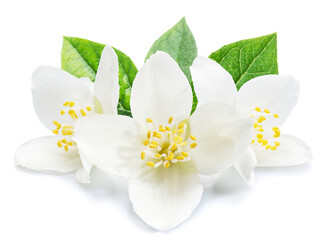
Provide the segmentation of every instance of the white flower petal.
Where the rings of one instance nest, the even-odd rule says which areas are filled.
[[[240,157],[249,146],[253,135],[253,124],[250,117],[242,118],[235,108],[230,105],[222,103],[207,103],[199,106],[190,119],[190,131],[196,138],[197,147],[190,152],[190,157],[194,160],[199,172],[199,173],[207,175],[216,174],[233,165],[236,159]]]
[[[75,128],[75,132],[74,141],[76,141],[80,152],[86,158],[88,162],[94,165],[105,172],[122,176],[129,177],[134,176],[140,168],[139,165],[145,165],[140,156],[144,148],[142,143],[142,139],[139,135],[140,128],[138,123],[133,119],[125,116],[109,115],[100,115],[91,115],[77,121]]]
[[[183,115],[184,118],[188,117],[191,111],[193,99],[191,87],[186,77],[177,64],[167,53],[162,52],[158,52],[151,56],[137,74],[133,84],[131,95],[131,108],[133,117],[140,122],[144,122],[146,118],[152,118],[155,122],[156,125],[167,121],[168,118]]]
[[[276,141],[280,142],[280,146],[275,151],[267,150],[263,147],[258,147],[258,146],[254,148],[258,162],[258,166],[264,167],[285,166],[289,166],[303,164],[307,162],[312,159],[312,155],[311,150],[304,142],[296,137],[290,135],[282,134],[279,138],[275,139],[268,139],[269,142]]]
[[[229,104],[234,104],[235,99],[237,91],[236,86],[232,77],[223,67],[216,62],[208,58],[202,57],[197,57],[194,61],[190,69],[191,71],[194,88],[197,97],[200,104],[214,102],[221,102]]]
[[[77,180],[81,183],[90,183],[90,172],[86,169],[83,167],[81,168],[79,168],[76,172],[75,176]]]
[[[67,153],[63,148],[59,148],[57,145],[58,138],[55,136],[47,136],[45,137],[37,138],[29,141],[24,144],[18,148],[16,152],[15,157],[16,164],[30,169],[42,171],[68,172],[73,171],[81,167],[81,163],[79,155],[76,147],[70,147]]]
[[[175,164],[167,169],[159,168],[157,169],[151,168],[139,178],[131,179],[129,183],[129,194],[134,210],[139,217],[149,225],[154,228],[161,231],[170,230],[178,225],[190,216],[199,203],[201,199],[203,191],[203,187],[197,175],[193,173],[184,172],[180,166]]]
[[[117,106],[119,98],[119,70],[118,59],[116,54],[114,50],[110,47],[106,46],[103,51],[101,57],[98,69],[96,76],[94,87],[94,94],[101,106],[101,113],[110,114],[117,114]]]
[[[291,112],[296,104],[298,99],[299,89],[299,82],[295,78],[291,76],[269,75],[265,75],[253,79],[245,83],[238,92],[236,104],[237,108],[241,111],[247,113],[253,112],[255,107],[265,108],[269,110],[273,114],[278,114],[279,118],[276,121],[276,126],[280,126],[285,120]]]
[[[244,180],[249,186],[253,186],[255,182],[255,176],[253,171],[257,164],[256,156],[254,151],[253,151],[252,147],[249,147],[243,154],[243,155],[238,158],[234,164],[235,169],[236,169]]]
[[[64,108],[63,104],[68,101],[72,101],[94,108],[94,104],[93,96],[88,86],[77,78],[62,70],[54,67],[46,66],[42,66],[34,71],[32,79],[32,91],[35,110],[40,120],[45,126],[51,130],[55,128],[53,121],[57,121],[64,124],[73,126],[74,122],[67,114],[60,115],[60,111]]]

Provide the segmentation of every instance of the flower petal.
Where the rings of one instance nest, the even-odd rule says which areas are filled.
[[[134,176],[140,168],[141,164],[145,165],[140,156],[141,153],[144,148],[141,137],[139,136],[140,128],[139,124],[133,119],[125,116],[109,115],[100,115],[91,115],[77,121],[75,128],[75,132],[74,141],[76,141],[80,152],[87,160],[91,164],[108,173],[115,174],[120,176],[129,177]]]
[[[299,89],[299,82],[295,78],[291,76],[269,75],[265,75],[253,79],[245,83],[238,92],[236,104],[238,109],[243,112],[248,113],[253,112],[255,107],[265,108],[269,109],[272,114],[278,114],[279,118],[276,121],[276,126],[280,126],[285,120],[291,112],[296,104],[298,99]]]
[[[165,121],[170,117],[174,117],[183,115],[184,119],[190,115],[193,100],[191,87],[186,77],[177,64],[167,53],[162,52],[158,52],[151,56],[137,74],[133,84],[131,95],[131,106],[133,117],[137,120],[141,122],[145,121],[146,118],[152,118],[157,125]]]
[[[30,169],[41,171],[69,172],[77,169],[81,167],[81,163],[79,155],[76,147],[70,147],[67,153],[63,148],[59,148],[57,145],[58,140],[56,136],[47,136],[45,137],[37,138],[29,141],[20,146],[16,152],[15,157],[16,164]]]
[[[117,114],[117,106],[119,98],[119,80],[118,76],[119,72],[118,58],[114,50],[111,47],[107,46],[103,49],[98,69],[96,76],[94,87],[94,94],[101,106],[101,113],[110,114]]]
[[[202,57],[197,57],[194,61],[190,69],[191,71],[194,88],[197,97],[200,104],[204,103],[213,102],[221,102],[230,104],[234,104],[235,99],[237,91],[236,86],[232,77],[223,67],[216,62],[208,58]]]
[[[90,183],[90,172],[86,169],[83,167],[81,168],[79,168],[76,172],[75,176],[77,180],[81,183]]]
[[[304,142],[296,137],[290,135],[282,134],[278,139],[280,146],[275,151],[267,150],[263,147],[256,147],[254,148],[258,162],[258,166],[264,167],[285,166],[289,166],[303,164],[307,162],[312,159],[312,155],[311,150]],[[268,139],[268,141],[273,141],[277,139]]]
[[[170,230],[178,225],[190,216],[199,203],[201,199],[203,191],[203,187],[197,174],[185,172],[182,170],[184,169],[177,165],[173,165],[167,169],[159,168],[157,169],[151,168],[140,177],[131,179],[129,183],[129,194],[135,213],[144,221],[149,225],[154,228],[161,231]]]
[[[190,131],[197,139],[197,147],[190,152],[191,157],[195,162],[198,169],[199,173],[207,175],[216,174],[233,165],[236,159],[240,157],[249,146],[253,135],[253,125],[250,117],[242,118],[240,117],[240,113],[236,111],[236,109],[230,105],[222,103],[207,103],[199,106],[190,119]]]
[[[63,104],[68,101],[72,101],[94,108],[94,104],[93,96],[89,88],[86,84],[63,70],[54,67],[46,66],[42,66],[34,71],[32,79],[32,91],[35,110],[40,120],[45,126],[51,130],[55,128],[53,124],[54,120],[64,124],[74,126],[74,120],[70,118],[67,114],[61,115],[60,111],[64,108]]]
[[[252,147],[249,147],[243,154],[240,158],[238,158],[234,164],[235,169],[236,169],[244,180],[249,186],[253,186],[255,182],[255,176],[253,171],[257,164],[256,156],[254,151],[253,151]]]

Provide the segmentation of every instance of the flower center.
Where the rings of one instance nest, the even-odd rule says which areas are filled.
[[[57,121],[53,121],[55,128],[52,132],[57,135],[61,137],[60,138],[57,143],[58,148],[62,148],[66,151],[68,151],[70,146],[73,146],[77,144],[73,141],[72,142],[72,137],[74,133],[74,126],[64,125],[60,123]],[[79,117],[83,117],[87,115],[87,112],[89,112],[93,109],[89,106],[84,107],[82,104],[76,103],[72,101],[68,101],[63,104],[64,108],[60,111],[60,115],[64,115],[68,118],[72,118],[75,122]]]
[[[158,168],[156,167],[162,166],[167,169],[173,164],[177,163],[182,162],[190,161],[189,151],[197,146],[196,137],[192,135],[186,134],[187,124],[183,122],[173,125],[173,117],[169,117],[168,124],[167,126],[160,125],[157,129],[152,119],[148,118],[147,117],[146,121],[149,126],[144,143],[145,149],[141,153],[141,159],[147,161],[146,164],[151,167]]]
[[[275,151],[280,146],[280,142],[276,141],[272,142],[267,139],[268,137],[272,135],[277,140],[280,136],[280,131],[278,127],[266,128],[265,123],[269,121],[273,121],[279,117],[279,115],[275,113],[275,114],[269,113],[271,112],[267,109],[261,110],[261,108],[260,107],[256,107],[254,108],[255,112],[253,115],[249,115],[254,119],[254,127],[255,131],[254,138],[252,141],[252,144],[258,144],[264,147],[265,147],[266,150],[270,150]]]

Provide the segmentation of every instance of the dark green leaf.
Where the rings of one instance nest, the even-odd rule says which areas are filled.
[[[195,39],[184,18],[182,18],[179,22],[165,33],[157,40],[154,43],[147,54],[146,58],[147,60],[150,56],[158,51],[162,51],[166,52],[177,62],[189,81],[191,85],[193,93],[193,102],[192,113],[195,109],[197,104],[197,99],[193,88],[193,84],[190,72],[190,67],[197,56],[197,49]]]
[[[93,82],[95,78],[102,52],[105,46],[104,44],[94,42],[84,39],[72,37],[64,37],[62,50],[61,57],[61,65],[62,69],[66,71],[79,78],[82,77],[89,77]],[[120,94],[119,101],[117,109],[119,114],[124,115],[131,116],[130,105],[130,98],[131,88],[132,84],[137,72],[137,68],[136,67],[129,57],[122,52],[117,49],[113,48],[118,56],[119,66],[119,76]]]
[[[208,57],[219,63],[223,67],[231,74],[238,89],[245,83],[250,80],[256,77],[269,74],[278,74],[277,51],[277,33],[251,39],[243,40],[230,44],[224,46],[215,52],[214,52]]]

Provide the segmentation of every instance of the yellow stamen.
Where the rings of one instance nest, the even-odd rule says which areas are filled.
[[[268,144],[268,141],[267,140],[263,140],[262,142],[262,146],[264,146]]]
[[[194,141],[196,141],[196,137],[194,135],[190,135],[190,138]]]
[[[281,134],[277,133],[272,136],[275,138],[277,138],[281,136],[279,135]]]
[[[147,135],[148,140],[151,136],[151,131],[148,131],[147,134]]]
[[[150,118],[148,118],[147,117],[146,122],[150,123],[154,121]]]
[[[280,146],[280,142],[277,142],[276,140],[275,144],[276,146]]]
[[[182,129],[183,128],[185,124],[183,123],[181,123],[178,127],[178,129]]]
[[[184,157],[188,157],[189,155],[189,154],[185,152],[181,152],[181,153]]]
[[[182,147],[187,145],[187,142],[182,142],[178,145]]]
[[[261,134],[257,134],[257,138],[263,138],[263,135]]]
[[[158,146],[154,144],[150,144],[149,147],[152,148],[156,148]]]
[[[156,137],[157,136],[157,132],[153,132],[153,137]]]
[[[74,102],[70,102],[70,107],[72,107],[76,104]]]
[[[271,148],[271,145],[268,145],[265,147],[267,150]]]
[[[68,101],[64,103],[63,106],[67,106],[70,105],[70,102]]]
[[[59,141],[58,140],[57,144],[60,149],[62,147],[62,143]]]
[[[67,145],[72,146],[73,144],[73,142],[68,142]]]
[[[170,125],[173,120],[173,117],[170,117],[168,122]]]
[[[167,161],[162,165],[167,169],[170,165],[171,165],[171,163]]]
[[[276,118],[279,118],[279,115],[278,114],[274,114],[272,115]]]
[[[180,133],[184,133],[184,129],[179,129],[178,132]]]
[[[55,129],[52,131],[54,134],[58,134],[59,133],[57,129]]]
[[[264,132],[264,130],[261,126],[258,130],[260,132]]]
[[[190,144],[191,149],[192,148],[195,148],[197,145],[197,143],[194,143]]]
[[[258,143],[263,143],[264,140],[262,138],[258,138]]]
[[[262,116],[260,116],[257,121],[259,123],[260,123],[266,120],[266,118]]]
[[[63,111],[62,109],[60,112],[61,115],[64,115],[65,113],[64,109]]]
[[[273,150],[273,151],[277,149],[277,146],[273,146],[272,145],[271,150]]]
[[[151,167],[154,167],[154,163],[152,162],[147,162],[146,164]]]
[[[65,151],[68,151],[68,145],[65,145],[64,147]]]
[[[170,152],[168,157],[166,157],[166,160],[169,161],[173,159],[174,159],[174,153],[172,152]]]
[[[179,131],[176,129],[175,128],[172,132],[173,135],[177,133]]]
[[[62,139],[61,142],[65,144],[67,143],[67,140],[66,139]]]
[[[255,141],[256,140],[252,140],[251,143],[253,144]]]
[[[155,154],[156,159],[157,158],[161,158],[162,156],[163,155],[156,153],[158,154]]]
[[[271,112],[267,109],[264,109],[264,112],[268,114]]]
[[[171,151],[174,151],[176,149],[177,145],[175,142],[171,148]]]
[[[156,136],[157,138],[161,138],[163,136],[159,133],[157,133]]]
[[[91,111],[92,109],[92,107],[88,106],[86,108],[87,111]]]
[[[159,132],[166,132],[166,128],[165,130],[162,126],[161,129],[159,126]]]
[[[257,107],[254,109],[258,112],[261,112],[261,109],[258,107]]]
[[[258,128],[259,126],[259,124],[258,123],[254,123],[254,128]]]
[[[143,160],[145,157],[145,152],[141,152],[141,159]]]
[[[183,160],[184,158],[184,156],[179,156],[175,158],[178,160]]]
[[[165,126],[165,128],[167,131],[171,131],[171,128],[167,126]]]
[[[146,146],[148,145],[150,141],[147,139],[146,139],[143,144]]]
[[[83,109],[80,110],[82,116],[86,116],[87,115]]]

